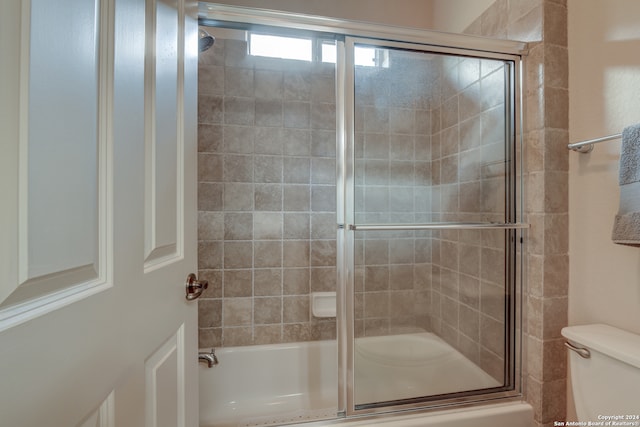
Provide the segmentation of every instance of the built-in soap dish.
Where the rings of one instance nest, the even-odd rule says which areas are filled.
[[[336,317],[336,292],[313,292],[310,297],[311,299],[311,304],[310,304],[312,316],[320,318]]]

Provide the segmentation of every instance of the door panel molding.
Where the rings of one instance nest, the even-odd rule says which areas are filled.
[[[110,0],[96,0],[80,8],[71,0],[65,0],[75,13],[67,24],[50,29],[43,24],[49,19],[67,19],[62,12],[66,7],[41,0],[27,0],[21,3],[19,39],[13,36],[13,52],[19,59],[20,85],[13,102],[18,112],[18,124],[14,126],[13,150],[10,155],[13,167],[7,183],[17,189],[15,208],[17,230],[12,234],[16,241],[8,257],[15,260],[16,270],[0,282],[0,331],[60,308],[111,287],[112,273],[112,232],[113,226],[112,203],[112,133],[114,2]],[[50,65],[57,63],[79,63],[71,70]],[[46,32],[31,30],[35,28],[48,28]],[[82,22],[79,35],[77,22]]]
[[[114,391],[111,391],[107,397],[94,412],[85,419],[78,427],[115,427],[115,406]]]
[[[190,46],[172,47],[185,57],[173,58],[173,77],[188,80],[171,86],[186,93],[177,95],[172,110],[157,109],[158,121],[171,122],[182,140],[178,149],[174,136],[171,141],[175,154],[170,162],[189,162],[183,166],[173,166],[169,203],[176,214],[172,226],[185,228],[157,245],[178,244],[167,262],[156,262],[153,273],[145,274],[145,59],[155,53],[146,51],[146,0],[1,0],[0,5],[0,76],[0,201],[0,343],[0,358],[7,368],[0,383],[0,424],[34,427],[46,425],[84,427],[145,426],[146,402],[146,362],[167,341],[162,360],[150,371],[156,383],[157,426],[198,426],[197,373],[197,305],[184,299],[184,277],[196,269],[196,162],[197,4],[191,0],[163,4],[163,12],[173,5],[180,10],[168,10],[172,26],[186,32],[175,39]],[[24,181],[34,176],[45,190],[47,181],[62,196],[50,197],[48,205],[37,198],[34,206],[25,201],[34,182]],[[47,229],[61,223],[76,226],[73,219],[89,224],[79,235],[83,247],[70,238],[61,238]],[[54,150],[55,155],[39,157],[48,168],[35,169],[24,157],[37,134],[43,150]],[[29,228],[28,213],[36,206],[46,206],[36,212],[43,230],[36,234]],[[82,208],[71,204],[74,188],[90,182],[91,192],[82,193]],[[30,237],[35,244],[47,238],[40,257],[34,259],[25,245]],[[39,270],[28,264],[45,259],[56,261]],[[29,99],[40,104],[37,116],[31,113]],[[47,200],[48,193],[42,190],[31,195]],[[40,93],[31,76],[40,77]],[[158,181],[157,193],[163,193],[164,182]],[[49,209],[62,216],[47,216]],[[46,133],[50,126],[57,132]]]
[[[184,347],[185,333],[183,324],[167,341],[149,356],[145,363],[146,427],[168,427],[172,426],[185,427],[185,394]],[[173,390],[171,385],[176,385]]]
[[[184,55],[184,21],[182,13],[178,12],[183,9],[183,2],[179,0],[153,0],[147,3],[147,51],[155,53],[146,57],[145,66],[145,202],[145,254],[144,271],[149,272],[168,264],[182,259],[184,243],[182,209],[184,198],[184,130],[182,125],[183,119],[184,103],[182,97],[184,73],[180,66]],[[161,117],[175,117],[175,120],[160,120]]]

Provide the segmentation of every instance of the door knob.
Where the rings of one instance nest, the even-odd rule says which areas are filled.
[[[187,276],[186,285],[185,283],[186,291],[186,299],[190,301],[194,300],[200,297],[204,290],[208,288],[208,281],[204,280],[200,281],[197,278],[195,274],[191,273]]]

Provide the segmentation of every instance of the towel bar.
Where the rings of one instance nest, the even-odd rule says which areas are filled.
[[[616,134],[608,136],[597,138],[569,144],[566,146],[570,150],[577,151],[583,153],[590,153],[593,149],[593,145],[598,143],[617,139],[621,138],[622,134]]]

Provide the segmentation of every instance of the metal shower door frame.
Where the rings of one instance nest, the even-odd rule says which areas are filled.
[[[521,121],[521,56],[527,54],[527,43],[495,39],[323,17],[292,13],[232,6],[205,2],[199,2],[199,18],[201,25],[243,29],[257,29],[269,27],[335,35],[337,50],[336,79],[336,130],[337,152],[336,165],[337,229],[337,305],[338,417],[363,416],[377,417],[381,414],[396,411],[440,409],[454,405],[474,405],[494,401],[522,400],[521,350],[521,334],[515,334],[515,341],[508,344],[515,361],[513,372],[513,388],[508,390],[438,401],[408,403],[371,408],[357,409],[353,399],[354,311],[353,287],[354,245],[353,233],[373,225],[360,226],[354,222],[353,214],[354,152],[354,67],[353,48],[355,43],[373,44],[384,47],[502,60],[510,62],[508,79],[510,100],[506,121],[507,159],[511,159],[508,180],[509,192],[516,196],[507,203],[510,221],[500,224],[418,224],[422,229],[465,228],[485,228],[509,230],[510,257],[514,270],[506,272],[510,288],[515,291],[511,297],[514,303],[510,309],[514,315],[513,329],[521,331],[523,308],[521,298],[523,282],[523,236],[528,225],[522,222],[522,199]]]
[[[346,36],[343,41],[338,39],[338,59],[336,75],[337,97],[336,113],[337,117],[337,167],[338,275],[337,304],[339,395],[339,411],[346,416],[373,415],[402,410],[431,410],[461,404],[475,405],[498,399],[521,399],[521,359],[521,326],[522,312],[521,291],[523,262],[517,258],[522,256],[523,250],[516,247],[523,242],[522,235],[529,225],[522,221],[522,199],[521,156],[520,119],[520,81],[521,55],[473,50],[393,40]],[[434,54],[445,54],[505,61],[505,158],[508,164],[505,203],[507,221],[503,223],[435,223],[413,224],[357,224],[355,217],[355,65],[354,49],[359,44],[377,48],[387,48]],[[355,309],[355,231],[404,230],[440,230],[444,229],[455,230],[505,230],[507,234],[505,245],[506,258],[505,297],[508,301],[505,314],[511,321],[505,343],[505,356],[511,359],[505,374],[506,387],[484,393],[468,393],[464,396],[438,399],[416,398],[372,405],[357,405],[354,396],[355,376]]]

